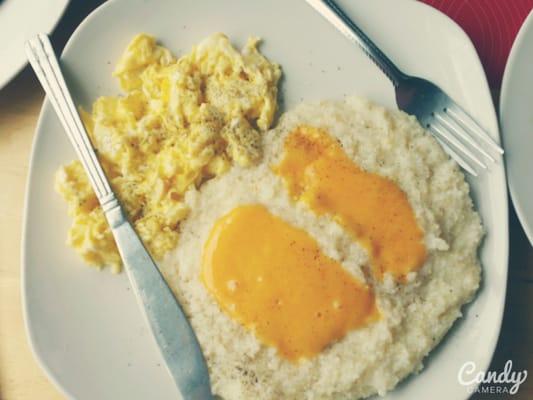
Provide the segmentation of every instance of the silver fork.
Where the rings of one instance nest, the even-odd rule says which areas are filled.
[[[505,152],[471,116],[442,90],[430,81],[405,74],[398,68],[394,64],[340,8],[333,0],[306,0],[309,4],[331,23],[348,39],[359,46],[365,53],[384,73],[394,85],[396,101],[399,108],[407,113],[415,116],[423,127],[429,130],[440,143],[448,154],[465,170],[474,176],[478,176],[478,169],[487,170],[487,162],[494,162]]]
[[[35,72],[59,118],[87,174],[110,226],[130,281],[139,304],[147,320],[169,370],[184,399],[203,400],[212,400],[207,367],[195,335],[187,319],[152,259],[144,247],[115,196],[93,149],[89,138],[68,90],[51,44],[47,36],[41,34],[25,43],[26,52],[31,65]]]

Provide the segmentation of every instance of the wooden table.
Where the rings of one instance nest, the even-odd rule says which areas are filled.
[[[38,115],[44,95],[32,73],[26,68],[19,76],[0,92],[0,283],[0,400],[50,400],[63,398],[58,391],[46,378],[33,357],[28,345],[22,316],[20,290],[20,247],[22,214],[30,151]],[[507,359],[513,360],[513,370],[533,370],[533,319],[529,306],[533,304],[533,249],[529,244],[511,208],[510,217],[510,257],[507,302],[501,337],[490,369],[501,371]],[[54,44],[61,48],[74,28],[85,15],[101,1],[74,1],[69,8],[63,21],[53,37]],[[533,377],[529,377],[520,390],[513,398],[517,400],[533,398]],[[497,399],[499,395],[473,395],[474,399]]]

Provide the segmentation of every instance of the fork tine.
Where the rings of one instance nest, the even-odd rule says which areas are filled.
[[[438,132],[439,136],[445,140],[448,144],[452,146],[467,157],[481,168],[486,169],[486,165],[480,160],[462,143],[443,125],[435,120],[429,125],[434,128],[434,130]]]
[[[446,112],[451,115],[454,119],[474,133],[488,145],[492,150],[501,155],[505,152],[476,121],[461,107],[455,103],[450,106],[446,108]]]
[[[457,154],[451,147],[447,145],[445,141],[439,138],[439,136],[434,134],[434,138],[438,141],[445,150],[460,166],[474,177],[478,177],[478,175],[474,168],[472,167]],[[430,127],[429,129],[434,133],[436,132]]]
[[[443,114],[439,112],[434,114],[434,116],[439,122],[453,132],[457,136],[466,142],[476,150],[491,161],[495,163],[495,159],[482,148],[477,142],[473,140],[471,136],[464,131],[453,117],[446,113]]]

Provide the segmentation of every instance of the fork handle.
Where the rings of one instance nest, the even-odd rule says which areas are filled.
[[[390,80],[396,88],[399,85],[400,81],[408,77],[393,64],[393,63],[368,37],[344,12],[333,0],[305,0],[327,20],[331,23],[348,39],[359,46],[364,52],[383,72]]]

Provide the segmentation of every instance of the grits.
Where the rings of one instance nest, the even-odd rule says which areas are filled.
[[[481,271],[476,252],[482,236],[479,216],[473,209],[468,186],[455,162],[449,159],[438,144],[413,118],[399,111],[390,111],[362,99],[350,98],[344,101],[301,105],[284,115],[276,128],[263,137],[263,161],[251,168],[234,166],[226,173],[186,193],[185,201],[192,211],[181,227],[181,235],[177,248],[163,259],[162,271],[188,314],[208,362],[214,393],[225,399],[356,399],[377,393],[383,395],[409,374],[422,368],[422,360],[438,343],[461,313],[461,306],[472,299],[479,285]],[[204,245],[215,222],[236,207],[247,204],[260,204],[285,221],[308,232],[317,242],[324,254],[339,262],[355,277],[373,287],[381,318],[365,326],[353,330],[315,356],[295,363],[280,357],[274,348],[263,345],[253,334],[225,314],[200,280],[201,259]],[[423,234],[427,257],[420,270],[408,274],[404,282],[399,282],[386,273],[383,279],[375,279],[370,272],[368,254],[342,227],[326,215],[317,215],[303,203],[292,201],[282,179],[271,171],[281,161],[285,137],[299,125],[318,126],[340,141],[346,154],[363,169],[389,178],[405,192]]]

